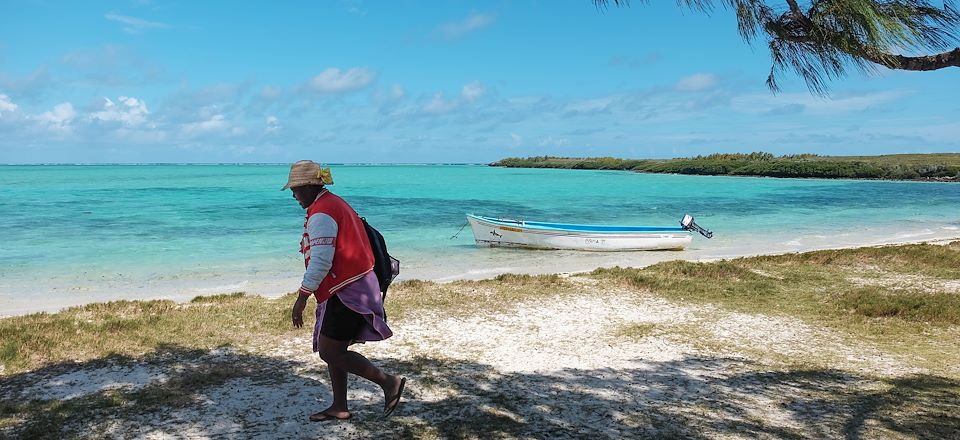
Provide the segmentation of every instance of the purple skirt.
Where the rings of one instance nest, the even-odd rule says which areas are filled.
[[[385,320],[381,293],[379,289],[379,283],[374,272],[371,271],[355,282],[349,284],[336,293],[337,298],[348,308],[362,316],[364,322],[354,340],[358,342],[376,341],[385,340],[393,335]],[[317,305],[316,314],[316,320],[313,335],[313,351],[317,353],[321,326],[326,308],[326,302]]]

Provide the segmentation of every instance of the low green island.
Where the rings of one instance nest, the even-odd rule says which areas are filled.
[[[492,166],[519,168],[544,168],[610,170],[621,170],[638,172],[701,175],[755,176],[798,178],[839,178],[960,182],[960,153],[904,154],[869,156],[822,156],[814,154],[775,155],[767,152],[746,153],[720,153],[703,156],[667,159],[622,159],[610,157],[579,158],[546,156],[538,156],[523,158],[506,158],[490,164]]]

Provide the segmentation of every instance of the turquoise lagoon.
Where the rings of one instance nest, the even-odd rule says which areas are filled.
[[[945,183],[662,175],[609,171],[492,168],[480,165],[335,165],[333,191],[346,199],[386,236],[391,252],[402,261],[402,277],[442,280],[489,277],[506,272],[538,273],[580,271],[602,266],[639,266],[669,259],[709,259],[849,246],[960,237],[960,184]],[[297,250],[304,214],[288,191],[282,192],[288,165],[49,165],[45,166],[0,166],[0,314],[25,313],[102,300],[156,298],[188,299],[197,295],[237,291],[274,295],[296,290],[304,266]],[[675,225],[685,212],[716,234],[711,241],[697,236],[689,250],[678,252],[593,253],[475,248],[464,213],[574,223],[656,225]]]

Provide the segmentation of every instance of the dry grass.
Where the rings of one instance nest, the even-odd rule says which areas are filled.
[[[188,348],[207,349],[225,345],[243,346],[255,342],[261,345],[265,338],[276,338],[296,333],[290,322],[290,308],[294,301],[293,295],[272,299],[235,293],[208,297],[199,297],[188,303],[180,304],[167,300],[145,301],[117,301],[70,308],[57,313],[41,313],[0,319],[0,362],[6,375],[66,360],[81,361],[112,355],[139,355],[153,351],[165,344],[176,343]],[[315,305],[309,303],[305,315],[305,325],[312,326]]]
[[[303,333],[292,328],[290,321],[290,308],[295,300],[293,294],[276,299],[235,293],[195,298],[188,303],[180,304],[167,300],[143,301],[118,301],[74,307],[57,313],[41,313],[0,319],[0,363],[3,374],[11,374],[66,360],[81,361],[112,355],[141,355],[167,343],[176,343],[185,348],[208,349],[224,345],[245,346],[262,346],[277,338]],[[388,319],[403,319],[411,314],[427,312],[466,316],[481,308],[488,311],[507,312],[517,300],[572,290],[572,285],[557,275],[502,275],[494,279],[478,281],[463,281],[446,284],[415,280],[398,283],[391,288],[387,302]],[[315,304],[310,300],[304,314],[306,328],[312,328]]]
[[[657,325],[650,323],[632,323],[618,326],[612,332],[612,336],[633,339],[640,339],[654,334],[658,330]]]
[[[401,281],[391,286],[386,302],[389,319],[405,319],[413,315],[423,313],[441,313],[454,316],[466,316],[475,314],[478,309],[487,312],[508,313],[516,302],[561,294],[572,294],[576,286],[559,275],[526,275],[504,274],[492,279],[473,281],[458,281],[450,283],[440,283],[418,280]]]
[[[806,253],[744,258],[706,263],[678,261],[660,263],[646,268],[609,268],[595,270],[590,276],[600,280],[617,282],[638,290],[685,303],[708,304],[732,311],[798,318],[806,322],[835,330],[849,340],[869,342],[897,354],[919,358],[921,366],[942,370],[952,364],[960,350],[960,296],[952,292],[930,292],[929,281],[946,282],[960,279],[960,241],[945,246],[922,244],[820,251]],[[864,265],[876,268],[887,273],[921,276],[925,286],[864,286],[851,281],[861,275]]]

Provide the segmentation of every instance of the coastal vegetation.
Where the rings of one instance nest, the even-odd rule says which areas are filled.
[[[617,429],[627,436],[720,437],[747,429],[756,436],[800,438],[854,433],[865,438],[947,438],[960,427],[955,411],[960,397],[960,241],[942,245],[916,244],[821,251],[705,262],[669,261],[642,268],[605,268],[573,275],[504,275],[488,280],[441,283],[411,279],[394,284],[387,299],[388,317],[400,336],[379,359],[411,377],[410,417],[401,416],[386,424],[363,409],[340,435],[431,438],[526,437],[533,433],[562,435],[566,429]],[[235,292],[178,303],[170,301],[118,301],[0,319],[0,436],[38,438],[121,436],[190,432],[199,437],[230,436],[254,430],[288,429],[289,436],[309,428],[290,418],[308,413],[325,374],[309,352],[309,329],[293,329],[288,321],[293,294],[274,299]],[[499,368],[504,359],[536,359],[544,350],[552,354],[543,361],[567,367],[550,374]],[[751,416],[748,429],[738,417],[769,406],[789,409],[790,426],[781,426],[779,417]],[[90,391],[63,398],[49,398],[50,380]],[[622,362],[645,362],[642,368],[591,363],[596,349],[600,359],[619,354]],[[695,354],[677,360],[658,360],[656,353],[692,346]],[[244,417],[237,431],[216,431],[235,422],[221,423],[231,407]],[[104,382],[94,379],[97,374],[120,375]],[[139,385],[123,384],[131,377],[142,377]],[[505,354],[493,352],[518,340]],[[623,392],[631,399],[610,397]]]
[[[893,352],[916,357],[928,368],[945,368],[960,354],[960,340],[948,335],[960,333],[960,240],[944,246],[925,244],[817,251],[805,253],[750,257],[704,263],[681,261],[662,262],[645,268],[603,268],[593,271],[590,276],[600,281],[621,283],[676,301],[711,305],[738,312],[787,316],[838,330],[855,340],[869,341]],[[946,339],[934,338],[934,334],[943,335]]]
[[[494,166],[524,168],[544,168],[618,170],[653,173],[809,178],[843,178],[866,179],[960,181],[960,153],[906,154],[871,156],[821,156],[814,154],[799,154],[778,156],[765,152],[747,153],[722,153],[670,159],[622,159],[610,157],[578,158],[547,156],[538,156],[523,158],[506,158],[489,165]]]

